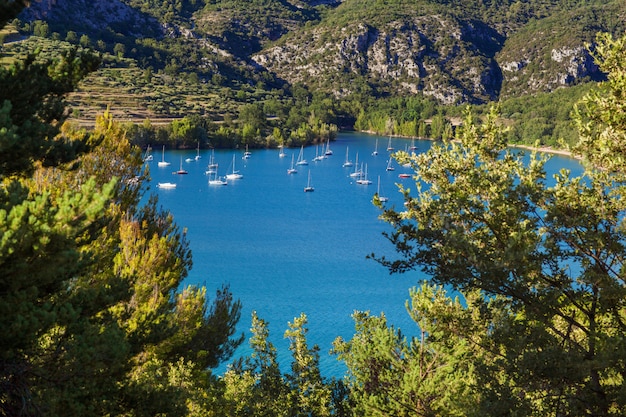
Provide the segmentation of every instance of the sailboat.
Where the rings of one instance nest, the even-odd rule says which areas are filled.
[[[304,192],[312,192],[314,191],[314,187],[311,184],[311,173],[309,169],[308,176],[308,180],[307,185],[304,189]]]
[[[153,161],[153,156],[151,153],[151,148],[148,144],[148,146],[144,155],[144,159],[143,157],[144,162],[148,162]]]
[[[378,154],[378,139],[376,139],[375,145],[375,149],[372,153],[373,156],[377,156]]]
[[[198,141],[197,149],[197,153],[195,157],[193,158],[186,158],[186,160],[184,161],[189,162],[196,161],[200,159],[201,159],[201,157],[199,153],[199,143]]]
[[[354,178],[359,177],[362,175],[362,169],[359,169],[358,160],[358,153],[357,151],[356,156],[355,169],[353,173],[350,174],[350,177]]]
[[[296,164],[297,165],[308,165],[308,161],[303,157],[303,146],[302,144],[301,148]]]
[[[346,158],[344,164],[343,162],[343,167],[352,167],[353,165],[352,161],[349,160],[349,149],[350,148],[346,147]]]
[[[284,151],[284,145],[282,145],[278,148],[280,149],[279,156],[281,158],[285,157],[286,155],[286,153]]]
[[[298,172],[297,170],[294,166],[294,156],[292,153],[292,159],[290,168],[287,171],[288,174],[294,174]]]
[[[333,152],[330,148],[329,140],[328,138],[326,149],[324,153],[327,156],[329,156],[333,154]]]
[[[319,155],[319,145],[316,145],[316,155],[313,159],[314,162],[320,161],[324,159],[325,157],[323,155]]]
[[[235,155],[233,155],[232,167],[232,171],[231,173],[226,175],[226,178],[229,179],[233,180],[234,179],[239,179],[243,178],[243,175],[236,170],[235,165]]]
[[[242,159],[249,159],[251,156],[252,155],[251,152],[248,151],[248,146],[246,143],[246,151],[245,151],[243,156]]]
[[[172,189],[176,188],[177,184],[175,183],[165,182],[163,183],[158,183],[157,186],[158,188],[165,189]]]
[[[392,151],[394,150],[394,146],[393,148],[391,141],[391,137],[390,135],[388,142],[387,151]]]
[[[386,166],[386,171],[394,171],[395,169],[392,165],[393,158],[390,157],[388,161],[387,168]]]
[[[367,178],[367,163],[365,166],[365,170],[362,177],[359,178],[356,182],[359,184],[364,185],[368,185],[372,183],[372,181]]]
[[[182,166],[182,157],[181,155],[180,162],[180,167],[178,171],[174,171],[173,174],[183,175],[188,174],[188,171],[184,170]]]
[[[162,160],[158,162],[158,166],[161,167],[165,167],[170,165],[170,162],[165,161],[164,156],[165,149],[165,145],[163,145],[162,156]]]
[[[207,168],[206,174],[213,174],[217,172],[218,165],[215,161],[214,153],[214,149],[212,149],[212,150],[209,162]]]
[[[417,150],[417,146],[415,144],[415,138],[412,138],[411,147],[410,145],[409,150],[413,151]]]
[[[378,200],[381,202],[386,202],[388,201],[388,197],[382,196],[381,193],[380,180],[380,176],[378,176],[378,180],[377,191],[376,195]]]
[[[210,184],[208,185],[227,185],[227,181],[217,175],[217,170],[215,170],[212,175],[209,179],[208,183]]]

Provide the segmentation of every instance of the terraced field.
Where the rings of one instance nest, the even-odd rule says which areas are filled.
[[[214,120],[222,120],[225,114],[237,114],[237,104],[228,99],[228,92],[220,95],[214,86],[198,83],[193,84],[184,79],[160,74],[153,75],[134,67],[127,68],[102,68],[83,80],[76,91],[68,96],[68,103],[71,107],[72,119],[77,121],[82,125],[90,125],[97,115],[108,109],[119,120],[139,123],[148,118],[154,124],[163,124],[190,114],[204,115]]]
[[[93,125],[96,116],[108,109],[118,120],[140,123],[147,119],[153,124],[164,124],[191,114],[201,115],[218,122],[229,116],[236,119],[239,106],[251,99],[258,99],[253,88],[244,84],[238,92],[228,87],[222,87],[199,80],[189,74],[169,75],[162,72],[154,73],[139,68],[133,60],[104,54],[100,68],[82,80],[75,92],[68,95],[67,100],[71,119],[85,126]],[[61,49],[73,47],[65,42],[32,36],[19,42],[13,42],[2,45],[2,56],[0,56],[0,65],[9,65],[13,61],[36,51],[39,57],[43,59],[56,56]]]

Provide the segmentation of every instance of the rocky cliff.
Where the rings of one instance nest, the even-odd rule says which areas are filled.
[[[497,98],[502,80],[501,72],[490,51],[498,49],[503,39],[494,30],[474,22],[467,22],[439,15],[430,15],[394,21],[383,27],[375,27],[359,22],[341,28],[331,35],[319,28],[313,28],[290,37],[278,45],[270,47],[253,56],[255,62],[293,83],[303,83],[315,88],[329,89],[337,96],[349,95],[355,86],[354,79],[367,79],[378,89],[387,93],[423,93],[447,104],[493,100]]]
[[[504,1],[500,9],[489,6],[493,2],[471,1],[462,3],[430,0],[391,1],[339,0],[267,0],[261,1],[225,0],[217,2],[182,1],[183,6],[193,3],[193,8],[173,18],[150,11],[151,15],[139,11],[140,0],[39,0],[22,16],[27,20],[39,19],[53,21],[68,29],[85,32],[122,34],[127,37],[180,37],[196,43],[198,48],[223,51],[220,56],[230,55],[244,68],[241,72],[257,71],[260,75],[267,72],[291,84],[297,83],[342,97],[358,91],[379,95],[422,94],[432,97],[445,104],[481,103],[507,97],[547,91],[582,82],[602,78],[588,49],[598,31],[622,33],[626,27],[626,3],[622,1],[569,2],[578,7],[564,9],[542,2],[520,2]]]
[[[366,82],[383,94],[410,94],[419,92],[432,97],[445,104],[480,103],[506,97],[544,92],[586,81],[603,79],[587,46],[592,45],[598,31],[618,33],[622,30],[626,8],[623,4],[616,4],[570,11],[568,16],[556,15],[513,30],[497,30],[497,26],[473,19],[458,18],[452,14],[426,14],[409,18],[401,18],[376,26],[360,22],[338,28],[330,28],[322,24],[287,36],[283,40],[252,56],[255,62],[291,82],[303,83],[314,88],[329,90],[337,96],[347,95],[362,82]]]

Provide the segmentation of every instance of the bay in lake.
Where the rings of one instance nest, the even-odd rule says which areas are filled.
[[[233,155],[235,168],[244,176],[240,180],[229,180],[226,186],[209,185],[206,170],[212,151],[200,150],[201,159],[195,160],[196,150],[165,151],[164,158],[172,164],[165,168],[156,165],[163,158],[159,149],[154,151],[154,161],[150,162],[151,192],[158,193],[160,205],[171,212],[180,228],[185,228],[193,255],[193,266],[184,284],[206,285],[210,295],[223,284],[229,284],[232,292],[244,304],[238,331],[249,335],[252,310],[269,323],[270,339],[278,349],[278,361],[285,371],[292,363],[287,341],[283,336],[288,324],[303,311],[309,318],[308,343],[320,346],[320,367],[324,377],[342,377],[345,367],[328,353],[336,336],[350,339],[354,332],[354,323],[350,315],[356,310],[366,310],[376,315],[384,312],[389,322],[410,336],[418,333],[405,308],[409,289],[426,278],[418,271],[393,276],[375,261],[365,258],[370,253],[394,256],[393,247],[381,233],[392,229],[378,218],[380,211],[371,203],[380,176],[381,194],[390,198],[387,205],[401,207],[403,200],[395,184],[400,183],[415,189],[412,178],[401,179],[398,174],[411,172],[393,162],[395,171],[386,171],[389,155],[388,138],[356,133],[340,133],[336,141],[330,143],[332,155],[315,163],[316,147],[303,149],[308,165],[296,166],[298,173],[287,175],[293,157],[297,160],[300,149],[285,149],[286,156],[281,158],[278,150],[253,150],[250,159],[243,159],[243,150],[216,150],[214,154],[220,177],[232,171]],[[366,166],[371,185],[357,184],[352,174],[356,167],[343,167],[347,154],[350,161]],[[554,156],[546,167],[550,173],[562,168],[579,170],[578,162],[566,157]],[[411,140],[394,138],[391,146],[398,150],[411,145]],[[416,152],[423,152],[430,147],[430,141],[415,141]],[[248,355],[250,351],[247,339],[234,356]],[[155,186],[160,182],[175,182],[176,189],[160,189]],[[314,192],[304,192],[309,172]],[[182,165],[189,175],[172,175]],[[376,148],[379,155],[371,155]]]

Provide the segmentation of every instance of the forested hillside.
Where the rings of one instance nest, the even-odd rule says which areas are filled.
[[[482,105],[528,97],[526,106],[512,113],[515,117],[506,122],[515,128],[511,141],[555,145],[562,139],[569,143],[576,132],[568,116],[578,93],[559,95],[573,99],[562,104],[558,119],[539,120],[533,99],[537,94],[552,93],[605,78],[591,57],[597,32],[620,34],[626,29],[626,5],[620,1],[569,0],[553,1],[470,1],[456,2],[425,0],[397,1],[369,1],[185,0],[171,1],[123,0],[109,1],[59,0],[55,2],[33,2],[13,24],[24,35],[43,36],[54,42],[77,44],[104,54],[101,69],[82,82],[77,93],[71,96],[72,118],[85,125],[107,107],[115,116],[141,124],[147,120],[155,127],[186,117],[189,130],[172,144],[180,147],[200,140],[203,146],[275,146],[285,141],[292,146],[322,140],[317,133],[325,123],[341,128],[358,128],[386,134],[441,137],[442,129],[430,131],[432,115],[437,113],[450,122],[465,104]],[[387,102],[428,101],[424,114],[413,109],[401,115],[383,113]],[[162,134],[152,129],[151,135],[159,143],[172,135],[172,128]],[[22,45],[22,51],[38,49],[39,41]],[[530,125],[541,125],[544,129],[529,129]],[[8,51],[19,47],[5,46]],[[421,123],[427,127],[418,132]]]

